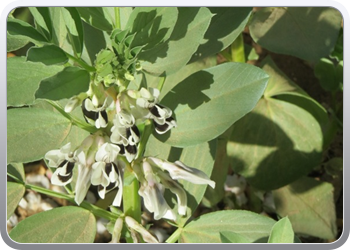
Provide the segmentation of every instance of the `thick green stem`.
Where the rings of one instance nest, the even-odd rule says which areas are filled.
[[[177,229],[166,241],[166,243],[176,243],[178,240],[180,236],[182,229],[183,228],[177,228]]]
[[[121,29],[120,16],[120,8],[118,7],[114,7],[115,16],[115,20],[116,28]]]
[[[96,70],[95,68],[89,65],[82,60],[74,56],[69,54],[70,53],[66,53],[67,57],[73,61],[79,64],[81,67],[90,72],[95,72]]]
[[[141,223],[141,201],[140,197],[138,193],[139,187],[139,183],[137,179],[133,178],[134,174],[134,173],[130,165],[131,164],[127,164],[124,171],[124,180],[125,180],[131,177],[133,180],[127,185],[123,186],[123,204],[124,214],[133,218],[140,223]]]
[[[231,45],[231,61],[234,62],[240,62],[244,63],[246,62],[244,48],[244,42],[242,32]]]

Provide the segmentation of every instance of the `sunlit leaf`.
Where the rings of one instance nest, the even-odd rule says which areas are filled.
[[[191,75],[177,85],[163,98],[161,103],[173,110],[177,121],[178,126],[169,132],[171,133],[156,137],[162,141],[173,146],[182,147],[196,144],[211,140],[221,134],[235,122],[252,110],[264,91],[269,77],[260,69],[251,65],[240,63],[226,63],[211,68],[199,71]]]
[[[247,211],[239,210],[228,210],[226,211],[221,211],[205,214],[193,221],[192,221],[182,229],[179,242],[184,243],[220,243],[221,241],[220,233],[224,231],[233,232],[244,237],[250,242],[267,242],[268,237],[272,227],[274,225],[275,221],[267,217]]]
[[[275,224],[272,228],[269,238],[268,243],[293,243],[294,241],[294,232],[292,226],[288,217],[284,217]]]

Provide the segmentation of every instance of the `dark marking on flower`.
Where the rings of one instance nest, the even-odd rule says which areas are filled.
[[[70,172],[67,176],[63,176],[59,174],[58,173],[58,178],[62,183],[63,181],[63,183],[68,181],[72,178],[73,172]]]
[[[136,145],[126,145],[125,150],[126,148],[126,150],[129,154],[136,155],[137,151],[137,149]]]
[[[106,123],[108,123],[108,118],[106,110],[104,110],[98,113],[103,117],[103,118]]]
[[[90,111],[87,110],[85,106],[85,102],[87,98],[83,100],[82,104],[81,108],[82,106],[82,110],[84,117],[85,121],[89,123],[88,119],[86,118],[92,119],[90,120],[96,121],[98,118],[98,114],[99,116],[98,112]]]

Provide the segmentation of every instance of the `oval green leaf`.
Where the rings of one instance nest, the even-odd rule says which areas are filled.
[[[260,69],[251,65],[239,63],[226,63],[218,66],[203,70],[193,74],[178,84],[163,98],[161,103],[173,110],[177,121],[177,127],[173,129],[168,134],[155,136],[162,141],[173,146],[182,147],[198,144],[215,138],[229,128],[232,124],[252,110],[261,96],[266,86],[269,77]]]
[[[7,33],[7,52],[12,52],[17,50],[23,47],[29,43],[29,39],[25,37],[23,37],[13,36]]]
[[[294,233],[291,222],[290,221],[288,218],[289,217],[284,217],[275,224],[272,229],[269,238],[268,243],[293,243],[294,241]]]
[[[36,27],[40,33],[41,32],[47,39],[49,41],[51,40],[52,30],[52,22],[48,7],[28,7],[31,13],[34,18],[36,26]]]
[[[328,7],[278,7],[276,8],[263,8],[255,13],[249,27],[252,38],[261,46],[273,52],[277,53],[290,55],[298,57],[302,59],[315,61],[324,56],[328,56],[332,52],[338,37],[339,30],[341,27],[342,15],[337,9]]]
[[[47,42],[47,39],[42,35],[33,27],[28,23],[24,21],[17,19],[12,18],[8,18],[7,23],[7,30],[10,35],[14,36],[18,36],[21,38],[29,39],[32,42],[36,44],[42,44],[43,42]]]
[[[45,45],[47,46],[39,47],[32,47],[28,50],[27,55],[27,60],[33,62],[40,62],[46,65],[65,64],[68,60],[68,58],[65,53],[62,49],[55,45]]]
[[[132,34],[136,34],[130,47],[134,47],[146,45],[142,50],[153,48],[160,43],[168,40],[173,31],[176,22],[178,17],[178,11],[176,7],[135,7],[130,16],[126,25],[126,28],[128,28]]]
[[[60,114],[46,110],[37,108],[20,108],[16,109],[9,109],[7,112],[7,163],[18,162],[29,162],[39,160],[50,150],[59,148],[69,133],[71,128],[71,122],[66,118]]]
[[[25,192],[25,188],[24,185],[17,183],[11,182],[7,182],[7,219],[9,219],[15,210],[23,196]]]
[[[173,31],[168,41],[160,44],[156,47],[140,53],[139,58],[142,62],[143,69],[149,73],[155,75],[169,75],[177,71],[187,64],[192,56],[195,52],[200,44],[209,25],[212,15],[208,9],[203,7],[200,8],[196,7],[183,7],[178,9],[178,17]]]
[[[273,195],[276,206],[276,211],[278,215],[283,217],[288,216],[289,219],[293,226],[294,232],[298,234],[304,234],[325,239],[334,240],[337,235],[336,217],[334,200],[333,195],[333,186],[329,183],[317,181],[311,178],[304,177],[286,186],[273,191]]]
[[[32,104],[35,100],[35,92],[38,88],[41,81],[46,78],[52,76],[56,74],[63,69],[63,66],[47,66],[41,63],[37,63],[29,62],[23,57],[12,57],[7,59],[7,106],[19,106],[28,105]]]
[[[227,231],[239,234],[246,238],[250,242],[267,242],[268,237],[272,227],[274,225],[275,221],[270,218],[249,211],[237,210],[228,210],[224,211],[214,212],[200,216],[199,218],[191,222],[183,228],[179,240],[182,243],[221,243],[220,232]]]
[[[266,190],[276,189],[293,181],[308,173],[312,169],[320,163],[322,155],[322,132],[319,123],[310,113],[295,105],[287,102],[270,98],[260,100],[254,110],[235,124],[232,135],[227,147],[228,154],[232,159],[232,164],[234,171],[244,176],[251,185],[259,189]]]
[[[13,241],[21,243],[93,243],[96,233],[96,221],[94,215],[87,210],[77,207],[68,206],[66,207],[54,208],[54,209],[33,215],[20,222],[16,227],[12,229],[9,235]]]
[[[41,81],[39,88],[36,92],[35,95],[36,98],[45,99],[56,100],[60,100],[65,98],[69,98],[75,95],[77,95],[88,90],[90,81],[90,74],[85,70],[81,69],[77,67],[65,67],[64,70],[51,77]]]

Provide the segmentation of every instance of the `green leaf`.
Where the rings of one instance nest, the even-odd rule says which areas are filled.
[[[14,242],[25,243],[93,243],[96,232],[96,221],[94,215],[85,209],[78,207],[66,206],[68,207],[55,208],[51,210],[32,215],[19,223],[16,227],[12,229],[9,235]]]
[[[66,52],[70,54],[77,54],[77,56],[81,56],[82,51],[83,47],[84,36],[84,32],[81,19],[79,14],[76,8],[70,7],[49,7],[51,17],[53,26],[53,30],[52,39],[54,43],[61,48]]]
[[[63,66],[47,66],[41,63],[37,63],[29,62],[23,57],[12,57],[7,59],[7,106],[18,106],[29,105],[33,103],[35,99],[34,93],[38,88],[41,81],[46,78],[54,75],[63,69]]]
[[[272,228],[269,238],[268,243],[293,243],[294,241],[294,232],[291,223],[288,218],[289,217],[285,217],[283,218],[277,222],[275,224]]]
[[[104,31],[111,32],[116,26],[116,11],[119,11],[120,18],[120,22],[121,26],[120,29],[124,30],[128,19],[132,11],[132,7],[76,7],[81,16],[83,20],[89,24],[97,29]]]
[[[52,22],[48,7],[28,7],[35,20],[36,28],[45,36],[48,41],[50,41],[52,37],[51,38],[52,32]]]
[[[28,23],[21,20],[12,18],[8,18],[7,23],[7,30],[9,34],[13,36],[17,36],[22,39],[27,39],[36,44],[42,44],[43,42],[47,42],[47,39],[42,35],[33,27],[29,24]]]
[[[333,197],[333,186],[329,183],[317,181],[307,177],[303,177],[289,185],[273,191],[274,200],[276,205],[276,210],[277,214],[283,217],[287,216],[291,222],[295,233],[300,234],[305,234],[325,239],[335,240],[337,233],[335,207]]]
[[[315,61],[330,54],[333,49],[338,37],[339,30],[341,26],[342,17],[340,12],[336,8],[326,7],[279,7],[275,8],[263,8],[255,13],[249,27],[252,39],[264,48],[276,53],[291,55],[307,60]]]
[[[25,188],[24,185],[17,183],[11,182],[7,182],[7,219],[9,219],[15,210],[23,196],[25,192]]]
[[[221,51],[228,47],[241,33],[244,29],[247,23],[251,13],[252,9],[251,7],[210,7],[209,9],[214,16],[211,20],[210,25],[207,30],[204,36],[204,42],[198,48],[195,54],[192,56],[191,61],[195,61],[200,58],[204,58],[210,55],[212,55]]]
[[[265,98],[260,100],[254,110],[235,124],[231,138],[227,146],[228,155],[232,158],[231,163],[234,171],[244,176],[251,185],[259,189],[266,190],[276,189],[289,183],[308,173],[321,162],[322,152],[322,132],[320,126],[315,118],[305,110],[293,104],[283,101],[271,98]]]
[[[37,98],[54,100],[58,100],[66,98],[69,98],[82,92],[86,92],[89,88],[90,76],[88,72],[82,69],[75,67],[65,67],[64,70],[51,77],[46,79],[41,82],[38,90],[36,91],[35,96]]]
[[[29,43],[30,41],[31,40],[25,37],[13,36],[8,33],[7,34],[7,52],[10,52],[15,51],[23,47]]]
[[[22,162],[24,163],[39,160],[50,150],[59,148],[64,140],[70,132],[71,126],[70,121],[61,115],[47,110],[36,108],[20,108],[16,109],[11,109],[7,110],[7,163]]]
[[[75,7],[65,7],[61,9],[62,13],[67,29],[68,35],[68,39],[72,46],[75,53],[79,56],[81,55],[83,49],[84,33],[84,32],[81,19],[79,14]]]
[[[25,180],[25,174],[24,167],[22,163],[14,163],[7,165],[7,173],[11,174],[11,175],[24,182]]]
[[[208,9],[203,7],[200,8],[196,7],[183,7],[178,9],[178,18],[173,31],[168,41],[167,41],[152,49],[140,53],[139,59],[144,61],[142,64],[143,69],[149,73],[155,75],[169,75],[177,71],[188,63],[200,44],[209,25],[212,15]]]
[[[224,211],[221,211],[205,214],[193,221],[192,221],[182,229],[181,235],[179,241],[182,243],[221,243],[220,232],[227,231],[239,234],[244,237],[250,242],[266,242],[272,227],[275,221],[267,217],[247,211],[239,210],[228,210]]]
[[[161,103],[173,110],[176,117],[177,127],[173,129],[168,134],[155,136],[162,141],[173,146],[181,147],[198,144],[215,138],[226,130],[235,122],[252,110],[261,96],[267,84],[268,76],[260,69],[251,65],[240,63],[225,63],[193,74],[178,84],[163,98]]]
[[[222,231],[224,232],[220,232],[220,238],[222,243],[251,243],[247,238],[237,233],[235,233],[231,231]]]
[[[314,68],[314,71],[315,75],[318,79],[323,89],[327,91],[335,91],[339,89],[339,82],[337,78],[335,70],[335,66],[332,61],[326,58],[321,58],[316,64]]]
[[[178,17],[178,11],[176,7],[136,7],[132,12],[130,16],[126,25],[126,28],[130,30],[131,33],[136,35],[130,47],[134,47],[146,45],[143,49],[144,50],[153,48],[160,43],[168,40],[173,31],[176,22]]]
[[[261,64],[261,68],[270,76],[269,82],[264,93],[264,97],[272,97],[292,103],[304,109],[314,116],[319,122],[322,125],[328,122],[328,117],[327,112],[323,106],[311,97],[302,89],[295,83],[286,76],[277,66],[272,59],[268,55]]]
[[[84,35],[84,46],[81,58],[85,61],[89,63],[90,65],[94,65],[96,57],[96,56],[101,50],[106,48],[107,46],[107,40],[105,36],[105,32],[99,30],[84,22],[83,21]]]
[[[41,62],[46,65],[63,64],[65,64],[68,60],[68,59],[64,51],[60,48],[55,45],[46,45],[42,47],[32,47],[28,50],[27,55],[27,60],[33,62]]]
[[[155,137],[151,135],[147,143],[145,151],[145,156],[156,156],[157,158],[167,160],[171,162],[174,162],[178,160],[191,167],[199,169],[205,173],[210,176],[213,168],[215,156],[216,148],[216,140],[211,141],[202,143],[197,145],[183,148],[176,148],[166,144],[159,142]],[[193,184],[189,182],[185,181],[179,181],[183,186],[187,194],[188,203],[188,207],[186,215],[185,217],[178,216],[177,223],[181,226],[185,224],[186,222],[194,212],[198,205],[200,203],[207,188],[207,185],[203,185]],[[169,196],[165,195],[165,197],[171,196],[170,191],[168,194]]]
[[[114,16],[106,15],[104,7],[78,7],[76,8],[79,13],[84,21],[94,27],[101,30],[111,32],[113,29],[113,22],[112,20]]]

